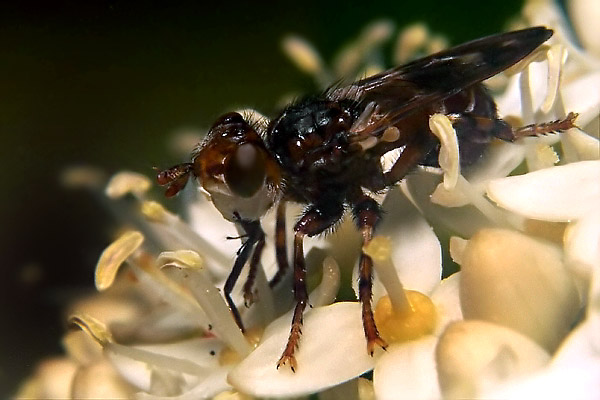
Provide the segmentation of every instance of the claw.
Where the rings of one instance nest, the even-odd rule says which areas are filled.
[[[376,346],[382,347],[381,348],[385,351],[388,345],[387,342],[378,336],[375,336],[377,337],[368,340],[367,345],[367,352],[372,356],[373,356]]]
[[[282,356],[277,363],[277,364],[276,368],[279,369],[280,367],[289,363],[289,364],[291,371],[295,373],[295,371],[297,367],[297,363],[295,357],[292,355],[282,355]]]

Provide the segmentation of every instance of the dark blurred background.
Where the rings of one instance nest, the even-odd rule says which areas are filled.
[[[168,166],[182,160],[166,149],[170,133],[183,128],[205,128],[223,111],[246,105],[270,114],[282,93],[314,90],[311,78],[304,76],[283,55],[279,42],[286,33],[297,33],[312,42],[328,62],[340,46],[355,37],[366,24],[378,18],[386,18],[401,26],[421,20],[427,22],[434,32],[445,34],[452,44],[499,31],[508,19],[520,11],[522,0],[484,2],[470,0],[405,2],[396,0],[337,4],[320,0],[304,0],[266,5],[250,2],[232,1],[212,6],[172,2],[161,6],[118,1],[58,2],[3,2],[0,11],[0,180],[4,188],[0,203],[0,398],[10,395],[23,377],[33,372],[37,359],[61,352],[60,337],[64,330],[63,309],[74,297],[93,289],[93,271],[99,254],[110,241],[110,232],[117,224],[87,191],[64,189],[58,179],[63,168],[74,165],[96,165],[109,173],[126,168],[152,176],[152,166]]]

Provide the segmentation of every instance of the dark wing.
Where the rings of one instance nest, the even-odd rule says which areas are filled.
[[[434,54],[356,82],[348,86],[333,88],[328,91],[326,95],[331,100],[352,99],[360,102],[367,108],[353,132],[362,135],[376,134],[388,127],[396,124],[408,114],[424,106],[444,99],[470,86],[493,76],[508,68],[525,57],[553,35],[553,31],[544,27],[534,27],[527,29],[498,34],[474,40]]]

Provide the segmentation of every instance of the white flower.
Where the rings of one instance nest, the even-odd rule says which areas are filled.
[[[45,362],[23,386],[17,397],[119,397],[196,399],[220,396],[297,397],[319,392],[325,397],[395,398],[486,397],[559,397],[598,398],[600,373],[600,153],[598,134],[600,102],[600,67],[593,0],[568,3],[584,48],[577,48],[560,10],[551,1],[528,1],[521,23],[525,25],[547,25],[555,30],[554,38],[533,57],[531,64],[516,65],[497,99],[501,116],[522,125],[561,118],[572,111],[580,113],[577,127],[561,134],[494,145],[479,167],[459,174],[453,128],[443,115],[429,120],[447,155],[442,169],[421,168],[408,176],[398,189],[391,189],[384,199],[385,217],[376,234],[392,239],[391,246],[377,238],[367,250],[375,261],[376,278],[373,290],[377,325],[391,346],[372,357],[367,354],[359,303],[352,301],[333,302],[341,289],[344,300],[353,300],[348,277],[354,266],[353,286],[356,292],[356,264],[361,240],[349,221],[327,239],[307,239],[307,265],[314,271],[323,267],[320,283],[310,294],[311,309],[306,310],[296,372],[275,367],[288,337],[292,302],[290,276],[271,292],[266,284],[276,269],[272,241],[268,239],[256,285],[259,301],[246,310],[239,284],[233,294],[249,333],[241,334],[219,291],[230,271],[240,241],[224,239],[238,235],[234,225],[224,220],[212,204],[197,198],[195,190],[186,190],[188,223],[147,198],[148,180],[137,174],[117,174],[110,182],[105,193],[112,199],[133,195],[136,210],[122,210],[125,202],[111,203],[137,230],[127,232],[105,251],[97,267],[96,286],[102,292],[73,305],[71,322],[80,328],[65,335],[66,357]],[[327,85],[333,77],[370,74],[381,70],[379,47],[391,37],[393,27],[388,21],[371,25],[341,53],[330,70],[309,45],[296,37],[285,40],[285,49],[302,69],[312,74],[319,85]],[[445,41],[430,35],[421,23],[398,35],[396,57],[403,62],[412,54],[437,50]],[[425,219],[439,231],[457,235],[450,240],[450,253],[463,270],[442,280],[441,244]],[[273,214],[262,220],[267,236],[273,232]],[[373,379],[359,377],[373,368]],[[288,227],[293,225],[292,212],[288,212]]]
[[[375,258],[376,269],[383,283],[378,279],[374,286],[374,304],[385,294],[384,285],[390,293],[390,279],[401,280],[406,288],[423,293],[419,298],[433,306],[434,313],[430,315],[418,308],[413,321],[416,325],[413,332],[410,326],[408,335],[416,331],[416,337],[407,339],[402,343],[391,344],[385,354],[378,353],[373,359],[368,355],[361,320],[361,304],[344,302],[322,307],[316,307],[306,312],[301,343],[297,355],[299,367],[295,373],[273,368],[282,352],[289,330],[290,313],[269,326],[256,350],[230,373],[230,382],[241,391],[259,397],[295,397],[321,391],[355,378],[374,367],[374,388],[376,397],[391,398],[396,397],[399,389],[389,383],[399,384],[399,376],[405,385],[401,387],[407,398],[428,397],[436,394],[435,387],[428,382],[415,379],[415,374],[424,372],[414,369],[410,361],[418,360],[427,364],[431,372],[435,373],[434,352],[436,342],[435,338],[451,320],[461,319],[458,299],[457,274],[441,282],[441,257],[439,243],[433,231],[399,190],[393,190],[387,196],[384,205],[388,217],[379,229],[381,235],[401,239],[390,248],[393,261]],[[387,340],[384,323],[377,322],[383,337]],[[399,297],[405,297],[401,285],[396,293]],[[424,325],[431,324],[428,329],[422,331]],[[410,300],[415,308],[414,297]],[[346,390],[345,386],[336,390]]]

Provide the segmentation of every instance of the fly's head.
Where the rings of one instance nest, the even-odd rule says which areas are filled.
[[[161,172],[157,178],[160,185],[168,185],[166,196],[172,196],[182,189],[191,173],[196,177],[201,188],[227,220],[246,219],[255,220],[261,217],[272,205],[277,195],[281,179],[278,165],[266,149],[258,131],[241,114],[233,112],[224,115],[215,122],[203,143],[194,151],[191,163],[182,164]]]

